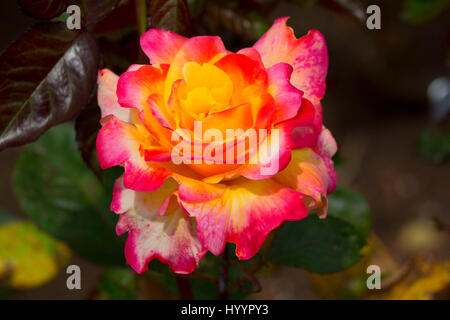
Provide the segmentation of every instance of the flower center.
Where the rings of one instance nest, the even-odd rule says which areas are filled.
[[[209,115],[226,109],[230,104],[233,91],[233,84],[230,78],[224,71],[213,65],[208,63],[200,64],[196,62],[187,62],[183,68],[183,77],[186,83],[187,94],[185,99],[181,99],[183,109],[191,114],[195,119],[200,120]]]

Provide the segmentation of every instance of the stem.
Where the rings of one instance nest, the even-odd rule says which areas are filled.
[[[137,24],[138,38],[146,31],[147,25],[147,11],[146,0],[135,0],[135,7]],[[139,53],[137,58],[138,62],[138,63],[143,64],[148,63],[148,62],[144,53],[140,47],[139,49]]]
[[[137,21],[138,31],[139,35],[141,35],[146,31],[147,25],[147,13],[146,0],[135,0],[136,17]]]
[[[226,300],[228,297],[228,248],[228,244],[226,244],[226,245],[223,252],[221,256],[221,262],[219,280],[218,285],[219,291],[218,298],[221,300]]]
[[[176,279],[180,295],[181,299],[184,300],[191,300],[193,299],[193,295],[190,284],[189,279],[177,276]]]
[[[235,285],[237,285],[241,290],[243,292],[246,294],[255,293],[259,292],[263,289],[260,283],[254,275],[253,272],[254,272],[258,269],[252,270],[248,270],[241,264],[237,261],[233,260],[231,262],[239,268],[244,277],[236,281]],[[250,281],[253,285],[254,289],[250,291],[245,288],[244,284],[246,280]],[[232,284],[231,287],[233,286]]]

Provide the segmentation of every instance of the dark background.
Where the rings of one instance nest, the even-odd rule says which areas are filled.
[[[344,12],[338,12],[327,7],[315,5],[306,7],[293,3],[280,2],[270,14],[270,21],[281,16],[290,16],[289,24],[295,31],[297,37],[305,34],[310,29],[318,29],[323,33],[327,41],[329,52],[329,71],[327,79],[327,92],[323,100],[324,122],[336,138],[339,149],[339,185],[350,186],[362,193],[369,204],[373,215],[373,230],[400,263],[406,261],[419,250],[438,258],[450,258],[449,237],[434,230],[434,219],[450,223],[450,163],[437,164],[420,156],[419,136],[430,123],[431,108],[427,98],[427,88],[434,79],[445,76],[449,78],[450,56],[449,52],[450,34],[450,10],[427,22],[418,24],[407,22],[400,17],[402,1],[363,1],[366,5],[377,4],[381,7],[381,30],[368,30],[364,23]],[[75,256],[72,263],[80,265],[83,273],[83,290],[67,290],[65,284],[66,275],[63,273],[45,286],[20,293],[16,298],[51,298],[78,299],[87,297],[102,268]],[[293,268],[282,267],[273,275],[262,280],[264,291],[254,297],[275,298],[314,298],[304,273]],[[0,51],[4,48],[35,21],[23,14],[15,1],[0,1]],[[13,148],[0,153],[0,207],[19,216],[23,216],[12,191],[12,172],[21,148]]]

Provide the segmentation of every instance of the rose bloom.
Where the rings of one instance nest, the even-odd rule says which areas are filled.
[[[330,132],[322,124],[322,109],[320,101],[324,94],[328,60],[326,44],[320,32],[314,30],[297,40],[292,29],[286,26],[287,18],[279,18],[272,26],[253,46],[234,53],[226,50],[219,37],[205,36],[186,38],[169,31],[150,29],[140,39],[141,47],[150,60],[151,65],[133,65],[119,77],[107,69],[100,70],[98,80],[98,101],[102,115],[102,127],[97,138],[97,154],[102,169],[120,165],[124,167],[124,174],[115,182],[111,210],[120,215],[116,229],[118,235],[128,232],[125,250],[126,261],[138,272],[144,272],[150,260],[156,258],[169,265],[174,272],[187,274],[193,271],[208,250],[215,255],[221,254],[227,242],[236,243],[236,254],[239,259],[250,259],[257,253],[270,231],[278,227],[282,222],[302,219],[307,216],[308,210],[316,209],[320,217],[327,217],[327,196],[336,186],[336,177],[331,158],[338,148]],[[269,157],[276,157],[277,169],[269,174],[261,174],[270,163],[259,161],[251,147],[245,149],[245,163],[209,163],[194,161],[175,164],[171,157],[174,147],[181,142],[173,138],[174,131],[181,129],[191,134],[192,139],[180,139],[194,147],[199,146],[204,151],[208,142],[194,134],[194,122],[200,122],[203,130],[214,129],[225,137],[227,129],[267,129],[266,142],[271,140],[273,129],[278,129],[277,152],[271,152]],[[227,150],[236,144],[234,140],[219,142]]]

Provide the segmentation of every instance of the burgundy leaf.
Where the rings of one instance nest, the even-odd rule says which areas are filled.
[[[68,5],[66,0],[18,0],[20,6],[26,14],[34,18],[47,20],[58,16],[65,11]]]
[[[14,42],[0,57],[0,150],[13,146],[17,146],[34,141],[49,128],[57,124],[73,119],[86,104],[95,83],[99,59],[99,52],[96,42],[89,33],[68,30],[63,23],[46,23],[35,25]]]
[[[167,30],[170,30],[180,34],[185,34],[189,30],[190,20],[189,8],[186,0],[150,0],[149,3],[149,11],[150,21],[151,27]]]
[[[77,0],[73,3],[80,6],[81,12],[83,19],[85,25],[91,26],[97,23],[103,19],[117,7],[119,3],[119,0]]]

